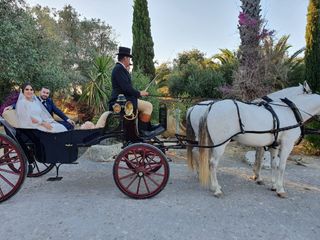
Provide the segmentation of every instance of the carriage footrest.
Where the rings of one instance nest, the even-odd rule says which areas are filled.
[[[59,169],[62,164],[62,163],[58,164],[55,164],[56,172],[56,176],[55,177],[51,177],[46,180],[48,181],[61,181],[63,177],[59,177]]]
[[[51,177],[46,180],[48,181],[61,181],[63,177]]]

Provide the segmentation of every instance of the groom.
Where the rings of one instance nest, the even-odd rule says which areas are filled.
[[[63,125],[69,130],[70,130],[74,129],[74,125],[75,125],[74,121],[70,119],[58,108],[56,106],[51,98],[49,98],[50,92],[49,88],[47,87],[42,87],[40,91],[40,95],[38,98],[46,108],[50,114],[51,116],[54,113],[62,119],[62,121],[58,121],[59,123]]]

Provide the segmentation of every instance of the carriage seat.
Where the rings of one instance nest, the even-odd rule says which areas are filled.
[[[11,110],[7,110],[2,113],[2,116],[12,127],[17,128],[18,128],[18,118],[16,112],[16,110],[14,109],[9,109]]]

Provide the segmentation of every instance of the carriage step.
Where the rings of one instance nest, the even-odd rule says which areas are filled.
[[[46,180],[48,181],[61,181],[63,177],[51,177]]]
[[[51,177],[46,180],[48,181],[61,181],[63,177],[59,177],[59,169],[62,164],[63,163],[57,163],[59,164],[55,164],[56,171],[56,175],[55,177]]]

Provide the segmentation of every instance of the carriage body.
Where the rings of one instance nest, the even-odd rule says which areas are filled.
[[[106,122],[105,127],[93,129],[77,129],[69,131],[56,133],[51,133],[33,129],[26,129],[16,128],[12,126],[4,119],[0,117],[0,123],[4,128],[6,135],[0,133],[0,202],[7,200],[19,190],[26,176],[31,177],[38,177],[47,173],[56,166],[58,177],[58,169],[61,164],[73,164],[78,158],[78,151],[79,147],[88,147],[98,144],[103,140],[110,138],[115,138],[123,143],[123,149],[116,158],[113,167],[113,175],[116,184],[123,193],[130,197],[139,199],[152,197],[160,192],[165,186],[169,177],[169,168],[162,143],[155,137],[146,139],[139,136],[135,119],[126,118],[125,108],[121,105],[121,111],[111,113]],[[108,122],[112,122],[110,128]]]

